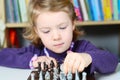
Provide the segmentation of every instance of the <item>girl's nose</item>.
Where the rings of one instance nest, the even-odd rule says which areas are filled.
[[[62,39],[61,38],[61,36],[59,32],[57,31],[56,30],[53,34],[53,39],[54,41]]]

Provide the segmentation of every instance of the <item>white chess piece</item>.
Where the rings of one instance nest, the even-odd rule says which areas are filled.
[[[71,71],[69,71],[67,75],[67,80],[72,80],[72,76],[73,78]]]
[[[75,80],[80,80],[79,75],[77,69],[75,75]]]
[[[86,80],[86,76],[87,74],[88,73],[84,72],[82,74],[82,80]]]
[[[33,73],[31,73],[31,80],[34,80],[35,74]]]
[[[43,80],[43,76],[42,73],[43,75],[42,71],[40,71],[39,76],[39,80]]]
[[[47,71],[45,75],[45,80],[50,80],[50,73]]]
[[[66,77],[64,72],[62,70],[60,73],[60,80],[66,80]]]
[[[59,76],[58,75],[58,69],[57,68],[53,68],[54,71],[53,76],[53,80],[57,80]]]
[[[0,21],[0,49],[2,49],[4,44],[5,38],[5,28],[6,28],[5,24],[1,18]]]
[[[66,80],[66,78],[65,74],[63,70],[63,64],[60,65],[60,71],[61,69],[60,73],[59,77],[60,75],[60,80]]]

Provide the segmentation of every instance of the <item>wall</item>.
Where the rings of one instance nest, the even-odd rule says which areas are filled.
[[[113,53],[115,53],[118,57],[119,55],[119,60],[120,58],[120,39],[119,41],[120,37],[120,29],[119,25],[108,25],[104,26],[100,25],[102,26],[88,26],[90,27],[86,26],[82,27],[82,28],[85,32],[85,33],[84,37],[78,39],[85,39],[90,41],[95,45],[98,47],[109,50],[110,51]]]

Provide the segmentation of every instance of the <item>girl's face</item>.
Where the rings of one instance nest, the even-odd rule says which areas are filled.
[[[70,47],[72,39],[73,39],[73,31],[75,27],[72,23],[71,19],[70,18],[67,13],[63,12],[43,12],[45,13],[40,13],[38,17],[37,18],[36,22],[36,26],[35,30],[38,35],[40,38],[45,47],[56,53],[58,53],[58,54],[63,52],[67,50]]]

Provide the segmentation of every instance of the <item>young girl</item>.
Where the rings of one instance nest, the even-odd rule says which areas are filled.
[[[57,63],[59,64],[63,64],[63,68],[65,73],[67,73],[71,70],[73,74],[77,70],[80,72],[85,71],[92,74],[95,71],[101,73],[110,73],[114,72],[118,63],[118,58],[114,55],[111,53],[107,51],[101,50],[97,48],[92,44],[88,41],[84,40],[77,40],[78,32],[75,26],[75,18],[74,8],[70,0],[30,0],[29,8],[30,24],[31,26],[27,28],[25,34],[24,32],[24,37],[29,40],[30,40],[32,44],[30,46],[21,48],[6,48],[0,51],[0,65],[3,66],[19,68],[28,68],[32,67],[34,68],[38,66],[38,62],[46,62],[49,66],[51,59],[57,67]]]

